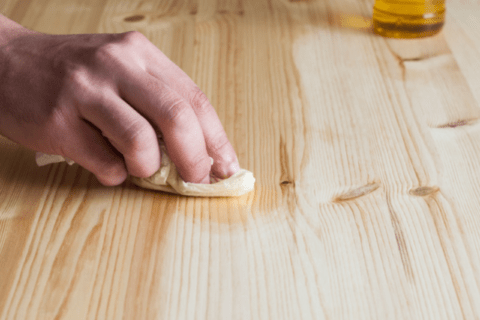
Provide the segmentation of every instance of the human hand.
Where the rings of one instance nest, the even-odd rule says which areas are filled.
[[[24,30],[19,35],[0,44],[0,133],[14,141],[37,151],[68,157],[96,175],[103,185],[116,185],[122,183],[129,174],[139,177],[148,177],[157,171],[160,165],[160,156],[156,132],[161,131],[169,154],[183,179],[188,182],[208,183],[210,171],[217,178],[227,178],[239,170],[238,160],[214,109],[206,97],[188,76],[140,33],[73,35],[48,35]],[[214,159],[213,167],[209,156]]]

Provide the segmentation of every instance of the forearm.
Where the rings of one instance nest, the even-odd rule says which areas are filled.
[[[11,90],[11,88],[5,90],[6,86],[6,73],[11,56],[10,43],[16,38],[31,31],[23,27],[17,23],[0,14],[0,90],[0,135],[7,136],[7,124],[12,121],[10,113],[7,109],[5,91]]]

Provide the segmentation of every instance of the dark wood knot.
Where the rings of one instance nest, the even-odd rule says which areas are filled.
[[[124,21],[129,22],[136,22],[141,21],[145,19],[145,16],[143,15],[135,15],[131,16],[124,18]]]

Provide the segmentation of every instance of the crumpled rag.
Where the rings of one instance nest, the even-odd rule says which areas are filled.
[[[156,190],[188,196],[209,197],[233,197],[240,196],[254,190],[255,179],[250,171],[242,169],[229,178],[222,180],[218,180],[211,177],[211,184],[188,183],[182,180],[177,171],[175,166],[168,156],[164,144],[160,142],[161,160],[161,165],[158,171],[148,178],[140,178],[129,176],[130,181],[139,186],[144,188]],[[59,155],[50,155],[38,152],[36,153],[36,162],[38,166],[42,166],[50,164],[64,161],[71,165],[74,163],[71,159],[65,158]]]

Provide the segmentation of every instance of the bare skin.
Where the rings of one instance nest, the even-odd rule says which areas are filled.
[[[227,178],[239,170],[238,160],[214,109],[205,95],[186,74],[140,33],[71,35],[49,35],[31,31],[0,15],[0,134],[33,150],[51,154],[58,154],[71,159],[93,173],[102,184],[110,186],[122,183],[129,174],[139,177],[149,177],[160,168],[160,156],[156,132],[162,132],[169,154],[183,179],[188,182],[209,183],[210,173],[219,178]],[[209,156],[214,159],[213,167]]]

